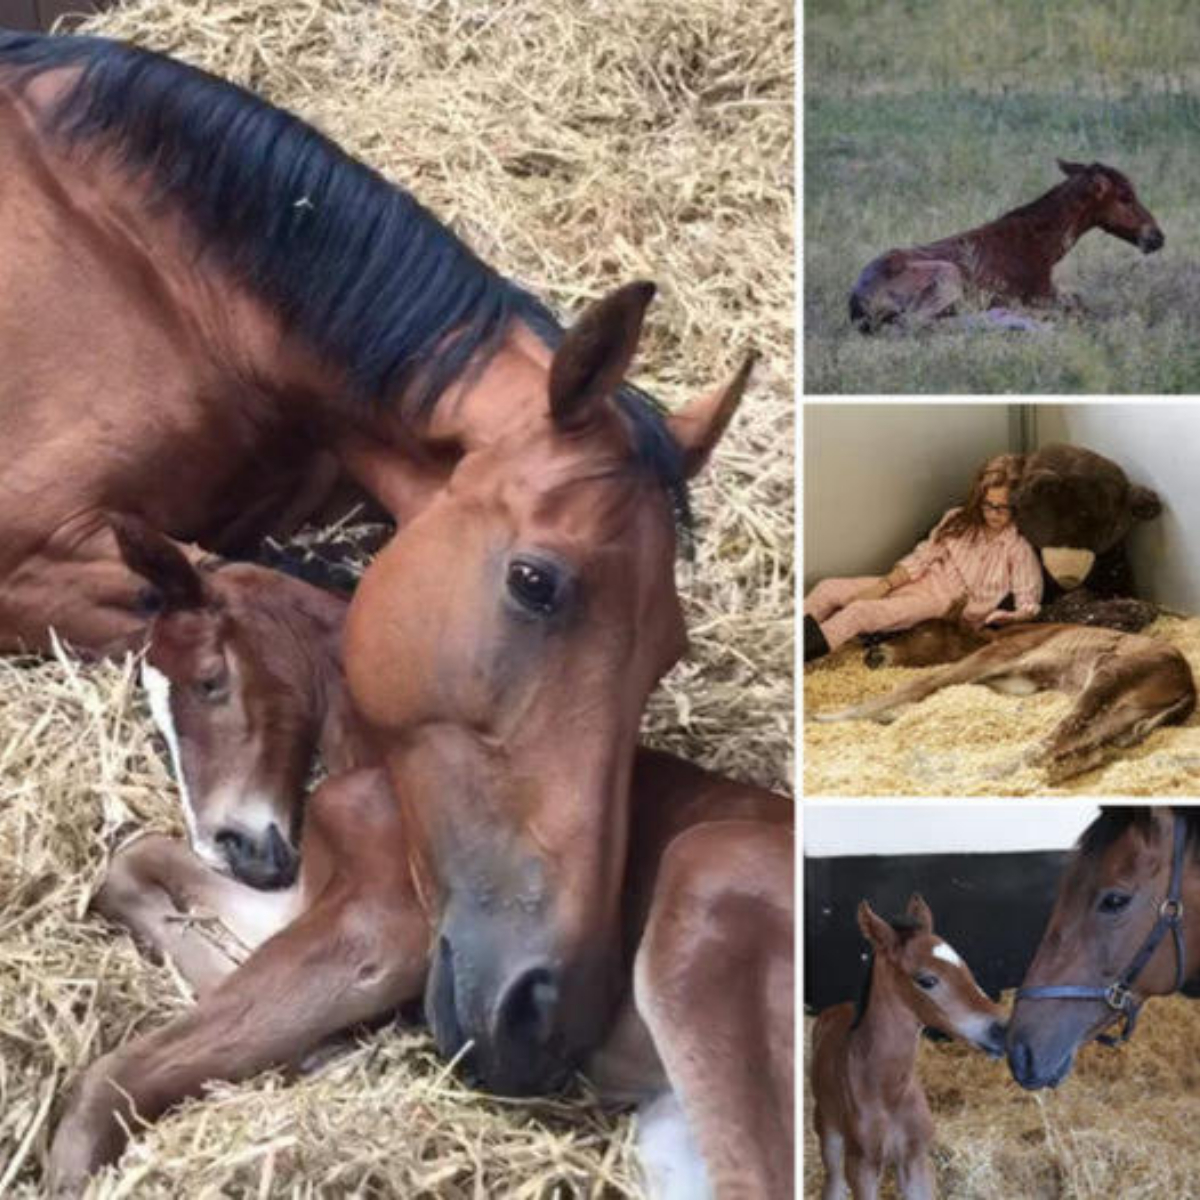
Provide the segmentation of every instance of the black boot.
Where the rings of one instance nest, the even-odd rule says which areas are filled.
[[[804,662],[807,663],[826,656],[830,651],[829,645],[816,619],[810,615],[804,615]]]

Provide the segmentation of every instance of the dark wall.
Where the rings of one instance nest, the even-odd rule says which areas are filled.
[[[114,0],[0,0],[0,27],[12,30],[30,31],[47,30],[58,17],[67,14],[88,14],[113,5]]]
[[[1051,911],[1068,850],[1018,853],[806,857],[804,864],[805,914],[805,1005],[815,1011],[857,996],[864,970],[863,960],[867,947],[854,918],[859,900],[866,898],[881,916],[899,915],[913,890],[922,893],[934,913],[935,931],[953,946],[969,964],[981,987],[990,994],[1019,985]]]

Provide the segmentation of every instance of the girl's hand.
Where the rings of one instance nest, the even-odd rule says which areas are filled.
[[[886,578],[879,580],[855,595],[854,600],[873,600],[885,598],[892,589]]]

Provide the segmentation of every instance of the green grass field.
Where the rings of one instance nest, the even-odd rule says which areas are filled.
[[[1200,391],[1200,2],[1185,0],[810,0],[805,6],[805,383],[810,393],[1173,393]],[[1086,235],[1055,271],[1055,284],[1079,295],[1087,316],[1053,315],[1049,334],[969,332],[942,327],[864,337],[849,324],[846,299],[860,269],[888,248],[919,244],[971,227],[1037,197],[1060,180],[1054,158],[1105,162],[1125,172],[1165,233],[1166,246],[1151,257],[1096,230]]]

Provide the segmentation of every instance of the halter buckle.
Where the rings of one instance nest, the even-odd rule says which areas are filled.
[[[1132,1006],[1132,993],[1128,987],[1119,982],[1114,982],[1105,993],[1104,998],[1109,1007],[1115,1011],[1128,1014]]]
[[[1181,899],[1166,898],[1161,904],[1159,910],[1160,918],[1172,924],[1179,922],[1184,914],[1184,907]]]

